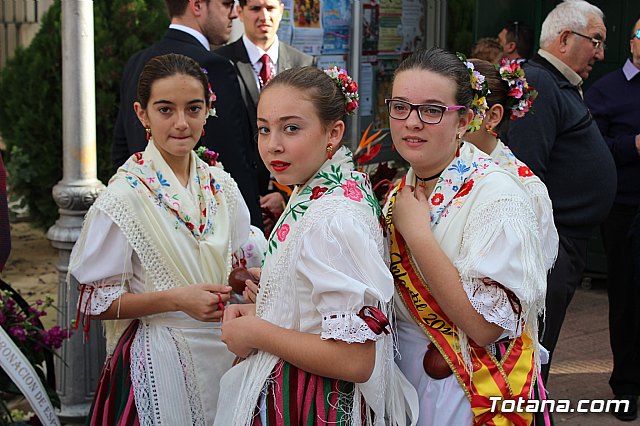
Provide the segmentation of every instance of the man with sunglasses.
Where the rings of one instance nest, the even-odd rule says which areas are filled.
[[[618,177],[616,198],[610,213],[602,228],[607,257],[607,288],[608,292],[610,341],[613,355],[613,370],[609,382],[616,399],[630,400],[630,409],[623,412],[614,413],[619,420],[632,420],[637,418],[637,401],[640,390],[640,216],[640,106],[638,102],[640,98],[640,18],[633,24],[630,40],[630,57],[621,68],[606,75],[595,83],[586,93],[586,101],[614,158]]]
[[[534,40],[534,29],[522,21],[513,21],[504,26],[498,35],[497,39],[501,46],[503,51],[503,57],[510,59],[522,59],[526,60],[530,58],[533,52]]]
[[[603,60],[606,31],[602,10],[584,0],[564,0],[549,13],[542,24],[540,39],[541,50],[523,66],[528,82],[540,92],[530,113],[515,121],[510,121],[506,138],[509,147],[547,186],[554,210],[554,220],[559,236],[559,249],[556,263],[548,275],[545,324],[541,327],[541,343],[553,355],[567,308],[586,268],[587,243],[593,232],[607,216],[615,195],[616,185],[616,170],[608,148],[582,97],[581,84],[588,76],[595,61]],[[543,365],[542,371],[545,382],[548,376],[550,363]]]
[[[208,117],[200,143],[220,154],[218,158],[237,183],[251,214],[252,224],[262,228],[262,220],[259,205],[256,171],[257,159],[250,141],[251,129],[247,110],[242,100],[240,85],[232,63],[228,59],[210,51],[210,45],[220,45],[226,43],[230,37],[232,22],[238,16],[233,0],[165,0],[171,23],[165,35],[150,47],[134,54],[128,61],[123,72],[120,90],[120,107],[115,127],[112,148],[112,161],[115,168],[119,167],[135,152],[143,151],[146,146],[146,134],[133,109],[138,79],[144,65],[153,57],[169,53],[178,53],[193,58],[205,69],[216,98],[213,106],[217,112],[217,116]]]

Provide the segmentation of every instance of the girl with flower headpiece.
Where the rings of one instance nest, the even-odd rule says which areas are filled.
[[[553,213],[552,204],[545,184],[536,176],[532,172],[527,165],[520,161],[504,143],[499,139],[498,134],[507,126],[509,121],[518,119],[528,112],[537,95],[535,89],[528,84],[524,72],[519,63],[514,60],[503,59],[497,66],[480,59],[469,60],[486,79],[490,92],[487,98],[488,109],[477,131],[467,133],[466,140],[490,156],[496,164],[518,177],[529,194],[537,217],[540,242],[544,257],[544,266],[546,270],[551,269],[557,256],[559,238],[553,219]]]
[[[222,379],[219,406],[226,408],[218,412],[215,424],[221,426],[330,424],[353,425],[405,425],[408,411],[416,419],[417,399],[415,392],[394,364],[394,345],[390,322],[392,311],[393,279],[386,265],[381,212],[367,175],[355,171],[351,152],[340,144],[345,128],[343,116],[357,107],[357,85],[343,70],[333,69],[324,71],[311,67],[290,69],[278,74],[261,92],[257,115],[259,151],[264,162],[279,183],[296,187],[268,242],[256,304],[235,305],[226,310],[223,322],[223,340],[240,361]]]
[[[208,79],[196,61],[183,55],[171,54],[152,58],[142,70],[139,80],[135,110],[149,137],[147,148],[131,157],[118,171],[87,213],[83,229],[71,255],[68,273],[80,283],[78,321],[88,333],[91,319],[104,320],[108,354],[87,420],[89,425],[210,425],[214,421],[220,376],[232,366],[233,358],[220,339],[220,321],[231,288],[223,285],[231,268],[232,254],[248,241],[250,230],[249,212],[234,180],[220,168],[211,167],[197,157],[193,149],[200,138],[210,105]],[[253,234],[259,243],[261,232]]]
[[[537,315],[543,311],[546,279],[534,210],[525,189],[517,178],[496,165],[487,155],[462,139],[474,120],[475,112],[485,112],[486,83],[471,64],[466,64],[452,53],[435,48],[417,52],[403,61],[395,72],[391,98],[387,100],[392,140],[399,154],[410,163],[411,169],[385,202],[385,221],[388,228],[392,270],[395,280],[399,357],[398,365],[417,391],[420,401],[420,425],[531,424],[531,412],[518,412],[502,401],[527,403],[534,395],[534,385],[539,368],[539,346],[537,342]]]

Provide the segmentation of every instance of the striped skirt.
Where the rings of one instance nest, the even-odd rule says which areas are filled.
[[[302,426],[331,425],[351,425],[350,417],[353,405],[354,383],[323,377],[309,373],[281,360],[274,368],[274,373],[262,392],[254,420],[253,426],[289,426],[298,425]],[[363,400],[362,407],[366,407]]]
[[[97,389],[85,425],[96,426],[108,426],[112,425],[123,426],[139,426],[139,421],[135,403],[133,388],[131,384],[130,369],[130,348],[136,334],[140,321],[135,319],[127,328],[119,340],[113,353],[107,360],[102,370]]]

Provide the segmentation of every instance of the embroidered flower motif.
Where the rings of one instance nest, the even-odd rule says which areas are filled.
[[[162,174],[160,171],[156,171],[156,175],[161,186],[165,186],[169,187],[170,185],[166,179],[164,179]]]
[[[518,168],[518,175],[522,177],[530,177],[534,175],[528,166],[521,166],[519,167]]]
[[[360,202],[363,197],[362,191],[358,187],[356,181],[351,179],[346,182],[347,183],[340,185],[344,191],[344,196],[358,202]]]
[[[284,242],[290,230],[290,226],[287,224],[283,224],[276,232],[277,237],[280,242]]]
[[[189,230],[193,231],[195,227],[193,223],[189,222],[185,222],[185,224]]]
[[[312,194],[310,197],[311,200],[315,200],[320,198],[328,189],[329,188],[317,186],[312,189]]]
[[[463,184],[459,191],[458,192],[454,197],[455,198],[463,197],[469,194],[471,191],[473,187],[474,183],[473,179],[470,179],[470,180]]]
[[[138,164],[143,165],[144,163],[143,157],[143,153],[142,152],[138,152],[134,154],[135,158],[134,161]]]
[[[431,199],[431,203],[436,206],[440,205],[444,200],[444,195],[441,193],[435,193]]]

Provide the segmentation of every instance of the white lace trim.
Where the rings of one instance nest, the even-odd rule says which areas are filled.
[[[205,419],[202,401],[200,397],[201,394],[199,389],[194,367],[194,363],[190,348],[182,332],[178,329],[168,328],[167,329],[174,342],[182,371],[186,388],[191,418],[191,424],[195,426],[205,425]]]
[[[80,305],[82,309],[81,312],[85,312],[89,315],[98,315],[106,311],[114,301],[128,291],[128,287],[120,284],[105,284],[103,285],[82,285],[86,288],[81,294]],[[86,290],[90,288],[94,290]]]
[[[141,323],[138,329],[130,350],[131,356],[130,374],[139,421],[141,426],[161,425],[159,414],[157,392],[155,380],[149,348],[148,339],[149,326],[143,323]]]
[[[351,312],[330,312],[323,315],[321,338],[324,340],[331,339],[344,341],[348,343],[363,343],[368,340],[376,341],[382,337],[382,335],[376,335],[366,323],[366,322],[355,313]]]
[[[508,331],[510,338],[517,337],[519,332],[518,319],[504,290],[494,285],[488,285],[484,283],[479,279],[474,279],[470,281],[463,281],[463,287],[474,309],[480,314],[489,322],[495,324]]]

